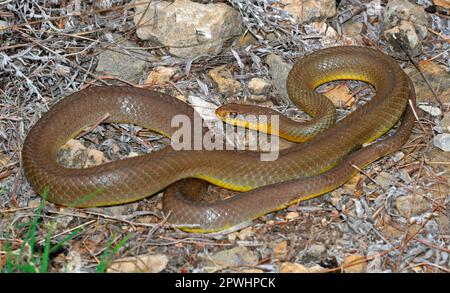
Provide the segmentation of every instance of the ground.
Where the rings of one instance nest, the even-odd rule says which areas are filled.
[[[165,48],[137,39],[133,3],[125,0],[108,1],[83,1],[80,13],[70,14],[71,5],[79,1],[10,1],[0,4],[0,202],[0,268],[2,272],[15,271],[88,272],[101,271],[212,272],[449,272],[449,178],[450,155],[433,145],[433,136],[450,131],[444,121],[449,108],[448,71],[448,16],[428,13],[429,28],[421,54],[412,58],[427,80],[428,84],[408,59],[398,61],[414,82],[419,102],[427,107],[417,110],[417,121],[409,142],[396,152],[373,163],[343,186],[325,195],[261,217],[244,229],[227,234],[205,235],[185,233],[167,225],[161,209],[161,194],[128,205],[90,209],[63,208],[45,201],[32,190],[23,173],[20,160],[22,144],[31,126],[54,104],[68,94],[93,84],[125,84],[163,91],[198,106],[194,96],[214,106],[237,100],[270,106],[292,117],[303,117],[295,108],[286,104],[276,85],[277,81],[263,60],[272,52],[290,63],[304,54],[332,45],[354,44],[370,46],[387,52],[387,45],[381,33],[381,19],[367,14],[369,7],[350,0],[340,1],[336,15],[325,21],[297,26],[286,20],[265,16],[255,7],[269,5],[271,1],[258,0],[247,6],[238,5],[244,1],[228,1],[238,10],[248,31],[238,42],[218,55],[187,59],[170,56]],[[150,152],[164,147],[168,139],[134,125],[115,124],[97,126],[71,142],[60,151],[59,162],[74,167],[81,167]],[[340,118],[371,98],[374,89],[361,82],[333,82],[319,89],[341,101],[338,113]],[[272,86],[262,101],[261,95],[252,95],[247,84],[254,76],[270,81]],[[230,85],[223,94],[208,72],[225,65]],[[269,33],[259,30],[258,22],[266,23]],[[417,1],[424,9],[430,1]],[[283,35],[283,28],[295,33]],[[118,77],[111,74],[115,70],[121,71]]]

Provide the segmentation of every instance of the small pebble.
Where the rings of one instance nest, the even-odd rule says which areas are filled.
[[[397,209],[402,216],[406,218],[419,215],[430,209],[430,204],[423,196],[419,195],[407,195],[396,198],[395,204]]]
[[[248,227],[246,228],[245,228],[240,231],[239,232],[237,236],[240,240],[246,240],[246,239],[254,234],[253,229],[253,227]]]
[[[282,259],[286,257],[288,249],[287,241],[283,241],[279,243],[273,248],[274,253],[274,257],[277,259]]]
[[[285,217],[286,220],[291,220],[295,219],[299,217],[299,213],[297,212],[289,212]]]
[[[437,107],[428,105],[419,105],[418,107],[424,111],[435,117],[437,117],[441,115],[442,114],[441,110]]]
[[[389,173],[382,171],[374,178],[375,182],[377,182],[383,189],[387,189],[392,183],[394,180],[394,176]]]
[[[145,82],[145,84],[163,84],[169,81],[176,74],[178,69],[175,67],[169,67],[159,66],[154,69],[148,76]]]
[[[269,99],[270,99],[268,95],[251,95],[247,98],[251,101],[257,103],[263,103],[269,101]]]
[[[271,84],[265,80],[261,78],[253,78],[249,81],[248,86],[249,92],[254,95],[262,95],[267,94],[267,93],[270,88]]]
[[[448,133],[437,134],[433,139],[433,144],[438,148],[446,152],[449,152],[450,150],[450,134]]]
[[[450,112],[446,112],[448,113],[445,113],[443,118],[440,123],[440,125],[445,131],[450,132]]]
[[[280,273],[317,273],[321,272],[325,269],[319,265],[315,265],[311,267],[307,267],[301,264],[288,262],[287,262],[280,264]]]
[[[239,81],[235,80],[231,71],[225,66],[221,66],[208,71],[208,75],[211,79],[214,85],[217,89],[219,93],[227,96],[235,94],[242,91],[242,85]]]

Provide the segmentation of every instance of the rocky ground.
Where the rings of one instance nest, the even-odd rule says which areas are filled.
[[[450,272],[449,193],[450,167],[449,1],[416,1],[294,0],[164,1],[127,0],[17,1],[0,1],[0,268],[1,272],[16,271],[88,272],[98,271],[201,272]],[[154,89],[168,93],[192,105],[206,117],[218,106],[233,101],[272,107],[295,119],[305,118],[288,100],[285,85],[286,76],[295,59],[321,48],[338,45],[358,45],[374,47],[395,57],[414,82],[418,98],[417,122],[409,142],[397,152],[372,164],[343,186],[323,196],[262,217],[244,229],[227,234],[203,235],[184,233],[168,226],[161,210],[161,194],[128,205],[90,209],[62,208],[41,200],[27,183],[20,165],[20,151],[27,132],[40,116],[65,95],[94,84],[121,84]],[[168,139],[134,125],[119,124],[105,125],[101,124],[65,145],[58,154],[60,163],[70,167],[81,168],[162,149]],[[341,118],[371,98],[374,90],[364,82],[338,82],[325,84],[319,89],[332,99]]]

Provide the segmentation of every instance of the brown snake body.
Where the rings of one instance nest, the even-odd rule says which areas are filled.
[[[254,218],[292,203],[322,194],[341,185],[361,168],[381,157],[399,148],[409,138],[414,120],[412,109],[408,106],[408,99],[413,106],[415,102],[414,89],[409,79],[393,59],[375,50],[361,47],[334,47],[313,53],[298,61],[290,72],[287,84],[289,94],[293,102],[312,116],[313,120],[297,130],[302,135],[319,134],[306,142],[281,152],[278,160],[265,162],[260,160],[259,154],[250,152],[222,151],[172,151],[151,153],[143,156],[116,161],[84,169],[71,169],[63,167],[56,162],[57,151],[67,140],[104,115],[109,114],[108,122],[134,123],[169,136],[177,129],[170,126],[172,117],[181,113],[193,119],[194,111],[190,106],[170,96],[142,89],[127,87],[93,87],[75,93],[63,99],[42,116],[29,133],[24,143],[22,154],[23,168],[26,176],[36,192],[42,194],[46,186],[50,190],[46,199],[57,204],[81,207],[112,205],[135,201],[162,190],[170,185],[164,197],[164,210],[170,213],[169,222],[190,231],[206,232],[220,230]],[[367,103],[333,125],[335,114],[330,102],[315,90],[320,84],[337,79],[354,79],[368,82],[376,88],[376,95]],[[223,187],[245,192],[226,200],[212,204],[199,203],[186,198],[184,193],[201,192],[202,186],[194,182],[184,181],[172,184],[186,178],[202,179]],[[374,140],[394,126],[403,114],[402,122],[394,135],[363,148],[357,149],[363,144]]]

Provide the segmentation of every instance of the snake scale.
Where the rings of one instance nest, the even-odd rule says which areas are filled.
[[[343,46],[320,50],[298,60],[290,71],[287,82],[288,93],[293,103],[313,117],[311,121],[299,127],[298,132],[306,136],[319,133],[307,141],[280,152],[279,158],[274,161],[261,161],[258,154],[250,151],[190,150],[153,152],[142,156],[119,160],[84,169],[65,168],[56,162],[57,151],[70,138],[74,137],[84,128],[105,115],[109,117],[105,122],[132,123],[151,129],[169,137],[178,129],[171,126],[171,118],[182,113],[193,120],[194,114],[193,108],[171,96],[140,88],[111,86],[92,87],[73,93],[60,101],[44,114],[29,132],[24,142],[22,153],[22,165],[26,176],[35,191],[40,194],[48,187],[47,200],[63,206],[86,207],[114,205],[138,200],[166,189],[163,199],[163,210],[169,214],[168,222],[187,231],[204,232],[218,231],[258,217],[269,212],[283,208],[290,204],[320,195],[343,184],[361,168],[399,148],[409,137],[414,123],[413,106],[415,102],[414,88],[409,78],[392,58],[376,50],[362,47]],[[334,124],[336,118],[335,110],[330,101],[314,89],[328,81],[347,79],[366,81],[375,87],[376,93],[371,100]],[[193,200],[189,196],[204,190],[204,185],[190,178],[201,179],[225,188],[242,192],[233,197],[209,204]],[[394,134],[364,147],[360,146],[376,139],[394,126],[401,117],[401,123]]]

